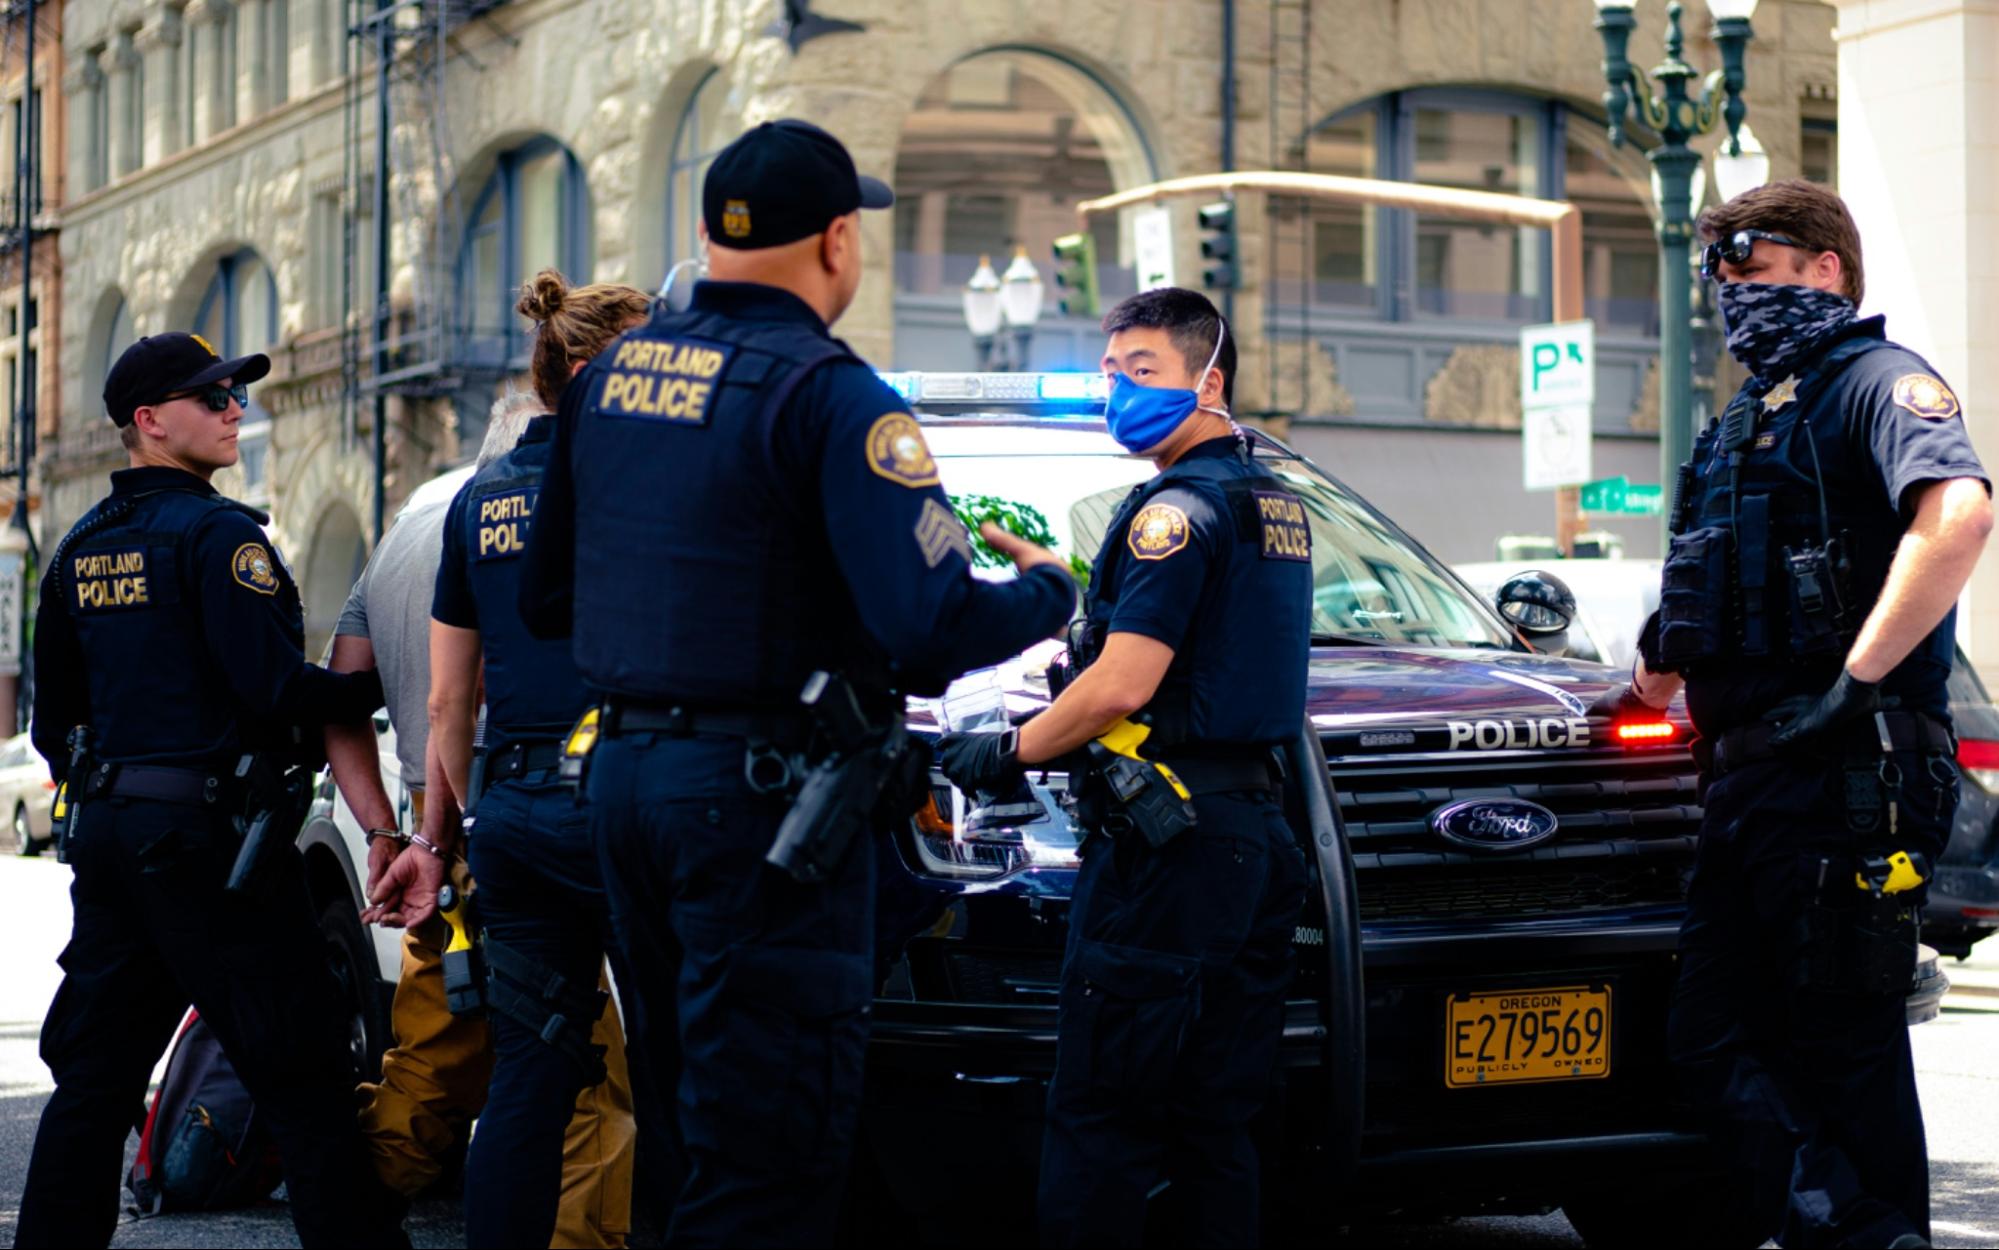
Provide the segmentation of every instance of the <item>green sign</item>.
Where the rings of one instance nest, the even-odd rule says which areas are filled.
[[[1663,486],[1655,484],[1631,483],[1623,476],[1583,484],[1579,491],[1581,512],[1610,515],[1647,516],[1659,515],[1663,512],[1664,498]]]

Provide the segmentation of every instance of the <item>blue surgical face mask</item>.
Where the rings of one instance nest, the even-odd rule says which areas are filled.
[[[1227,329],[1223,326],[1209,361],[1197,379],[1196,389],[1141,386],[1122,373],[1113,375],[1111,390],[1106,402],[1106,418],[1110,434],[1121,445],[1134,454],[1141,454],[1163,443],[1180,425],[1197,411],[1208,411],[1225,417],[1230,415],[1222,409],[1204,408],[1199,403],[1198,389],[1215,365]]]

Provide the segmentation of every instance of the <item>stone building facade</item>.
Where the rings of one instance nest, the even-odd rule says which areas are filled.
[[[1591,309],[1600,319],[1599,468],[1652,481],[1657,447],[1647,428],[1657,280],[1643,158],[1602,139],[1600,45],[1584,0],[826,0],[817,7],[865,28],[792,44],[771,26],[781,6],[732,0],[516,0],[471,10],[455,5],[449,60],[432,77],[406,52],[391,83],[390,294],[403,346],[382,366],[398,377],[386,418],[389,505],[459,451],[527,345],[506,295],[539,264],[650,287],[691,247],[699,177],[713,151],[749,122],[787,115],[814,119],[845,139],[863,170],[894,180],[903,202],[864,223],[869,275],[839,331],[869,358],[898,367],[969,367],[972,351],[956,302],[977,255],[1026,247],[1048,277],[1046,240],[1076,227],[1076,200],[1145,181],[1218,169],[1222,150],[1221,53],[1225,12],[1234,12],[1236,46],[1235,165],[1359,172],[1585,199]],[[227,486],[267,504],[323,633],[370,538],[372,403],[342,330],[369,325],[376,106],[373,52],[341,37],[339,0],[70,0],[65,87],[74,117],[62,238],[60,426],[47,444],[45,531],[63,526],[100,494],[117,448],[96,396],[105,364],[132,335],[199,325],[278,362],[245,435],[246,469]],[[1237,407],[1288,421],[1294,439],[1452,559],[1488,557],[1493,533],[1552,521],[1550,499],[1519,491],[1517,435],[1503,350],[1523,323],[1546,318],[1546,245],[1532,234],[1243,197],[1236,201],[1243,266],[1233,310],[1244,353]],[[1836,79],[1830,8],[1815,0],[1763,0],[1749,57],[1748,115],[1780,176],[1824,164]],[[1029,353],[1037,367],[1091,367],[1095,331],[1050,309]],[[1097,221],[1107,290],[1130,285],[1128,223]],[[1633,63],[1659,60],[1665,4],[1641,0]],[[1192,205],[1175,209],[1180,280],[1199,275]],[[1689,59],[1716,65],[1701,5],[1686,6]],[[1432,516],[1436,498],[1460,499],[1481,481],[1480,502]],[[1633,553],[1657,536],[1633,526]]]

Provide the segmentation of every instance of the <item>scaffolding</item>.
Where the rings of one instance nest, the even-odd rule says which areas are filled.
[[[456,42],[465,24],[483,18],[505,0],[352,0],[346,47],[345,154],[342,248],[348,331],[343,340],[342,443],[350,449],[358,442],[363,405],[371,406],[374,541],[379,542],[386,524],[387,424],[390,397],[418,400],[449,396],[501,370],[471,361],[451,250],[463,230],[447,103],[446,71],[456,59],[483,70]],[[371,218],[368,291],[359,290],[361,222]],[[399,236],[409,278],[407,297],[397,300],[392,262]]]

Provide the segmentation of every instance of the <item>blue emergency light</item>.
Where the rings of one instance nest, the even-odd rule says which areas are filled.
[[[1074,405],[1101,405],[1109,395],[1108,377],[1099,372],[968,372],[878,371],[880,379],[911,405],[1019,404],[1035,402]]]

